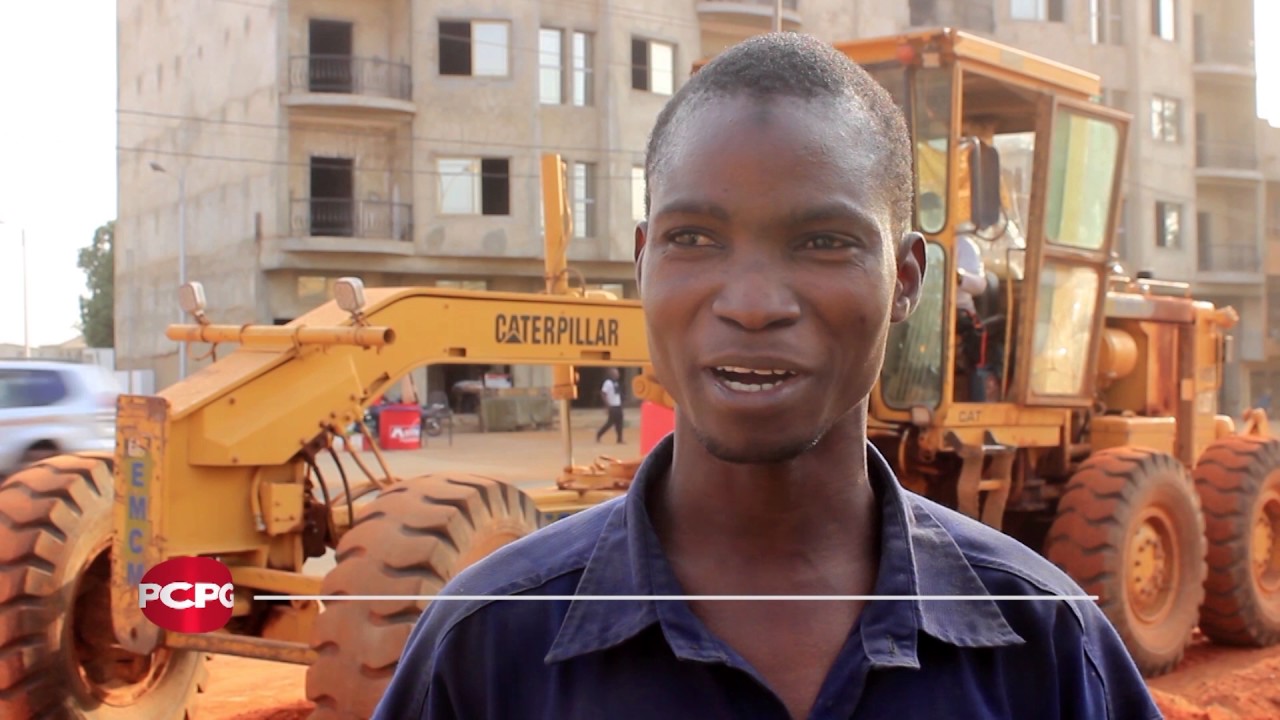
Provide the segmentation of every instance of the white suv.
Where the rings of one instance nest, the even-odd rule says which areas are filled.
[[[85,451],[114,451],[116,404],[121,391],[113,373],[99,365],[41,360],[0,360],[0,475],[11,473],[31,463],[56,454]]]

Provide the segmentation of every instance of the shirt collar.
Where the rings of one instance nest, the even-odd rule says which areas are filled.
[[[901,596],[967,596],[966,600],[879,601],[866,604],[858,622],[865,653],[874,666],[919,667],[917,645],[919,632],[960,647],[994,647],[1025,642],[1011,627],[954,540],[924,504],[901,488],[884,457],[868,442],[868,472],[882,511],[880,567],[874,594]],[[656,445],[639,467],[625,499],[612,507],[577,587],[576,595],[645,596],[623,601],[574,600],[545,659],[549,664],[619,645],[657,622],[676,656],[690,660],[725,661],[725,652],[684,603],[648,599],[653,596],[683,594],[661,547],[644,503],[650,486],[665,476],[672,462],[673,436],[669,435]]]

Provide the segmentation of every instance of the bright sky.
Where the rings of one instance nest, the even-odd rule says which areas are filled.
[[[22,273],[20,231],[26,229],[30,286],[30,338],[33,346],[60,343],[77,335],[78,299],[84,288],[84,274],[75,266],[77,251],[91,241],[95,228],[114,218],[116,210],[116,3],[103,0],[44,1],[40,2],[0,2],[0,67],[8,69],[0,116],[0,262],[0,343],[22,343]],[[1265,29],[1280,30],[1280,1],[1255,0],[1255,16],[1260,115],[1280,127],[1280,51],[1272,36],[1264,39]]]

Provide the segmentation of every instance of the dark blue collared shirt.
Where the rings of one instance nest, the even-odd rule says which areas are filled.
[[[664,479],[673,455],[670,435],[643,462],[627,495],[557,522],[498,551],[458,575],[441,594],[486,597],[432,602],[411,634],[394,677],[375,715],[375,720],[684,720],[789,718],[784,704],[744,659],[708,631],[683,600],[597,600],[493,601],[494,596],[682,595],[644,506],[647,487]],[[1120,639],[1095,604],[1085,600],[1000,600],[990,596],[1082,596],[1080,588],[1050,563],[1011,538],[901,488],[884,459],[868,445],[870,477],[882,511],[882,553],[874,595],[981,596],[977,601],[889,600],[868,602],[827,676],[809,718],[816,720],[1070,719],[1147,720],[1161,717]]]

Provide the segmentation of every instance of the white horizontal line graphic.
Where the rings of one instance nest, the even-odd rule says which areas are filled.
[[[1032,596],[1028,595],[512,595],[508,596],[466,595],[437,596],[433,595],[254,595],[253,600],[274,601],[434,601],[593,601],[834,601],[1065,601],[1098,601],[1097,595]]]

